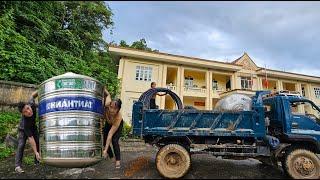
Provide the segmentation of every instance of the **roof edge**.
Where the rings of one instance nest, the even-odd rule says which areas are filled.
[[[160,52],[154,52],[150,51],[142,50],[131,48],[122,47],[111,45],[109,45],[109,47],[122,49],[136,51],[147,53],[163,55],[171,56],[176,57],[182,58],[193,59],[203,61],[218,63],[225,64],[229,65],[234,66],[242,67],[242,65],[241,65],[230,63],[223,62],[215,60],[206,59],[193,57],[189,56],[185,56],[172,54]],[[109,51],[109,48],[108,49]]]

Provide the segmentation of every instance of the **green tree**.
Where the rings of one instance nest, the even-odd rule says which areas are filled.
[[[45,80],[54,76],[62,74],[69,71],[90,76],[99,80],[105,84],[113,95],[117,94],[119,88],[117,76],[117,69],[115,64],[107,51],[107,44],[102,37],[102,31],[108,29],[112,30],[113,25],[112,16],[113,15],[108,5],[100,1],[59,1],[31,2],[5,1],[0,3],[0,79],[21,82],[38,84]]]
[[[131,47],[123,40],[121,40],[119,44],[119,46],[124,47]]]
[[[118,46],[116,43],[112,42],[109,44],[111,45],[123,47],[133,48],[136,49],[148,51],[159,52],[159,51],[155,49],[156,50],[153,50],[149,47],[148,46],[146,40],[143,38],[137,41],[135,41],[130,45],[129,45],[125,42],[127,41],[121,40]]]

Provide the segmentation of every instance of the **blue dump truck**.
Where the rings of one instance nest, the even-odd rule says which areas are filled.
[[[156,166],[159,173],[166,178],[181,178],[187,173],[191,165],[191,155],[197,153],[206,153],[217,157],[220,156],[224,158],[235,159],[255,158],[266,164],[277,166],[280,161],[285,172],[293,178],[304,178],[320,179],[320,122],[319,118],[320,110],[312,101],[297,95],[292,95],[284,93],[272,93],[265,91],[257,91],[255,96],[252,97],[252,108],[250,111],[228,112],[219,112],[212,110],[199,110],[192,108],[184,108],[180,98],[173,92],[165,88],[155,88],[147,91],[142,94],[138,101],[134,103],[132,115],[133,131],[134,135],[143,138],[145,142],[160,147],[156,157]],[[166,93],[175,101],[177,110],[154,109],[150,109],[150,99],[157,93]],[[295,112],[302,106],[305,108],[306,113],[300,114]],[[307,111],[319,113],[308,114]]]

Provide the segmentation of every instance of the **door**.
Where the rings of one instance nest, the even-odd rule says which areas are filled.
[[[129,121],[131,126],[132,124],[132,112],[133,104],[138,101],[138,98],[133,97],[129,97],[127,101],[128,102],[126,108],[126,116],[128,119],[128,123]]]
[[[319,111],[313,104],[308,101],[293,101],[295,102],[290,102],[291,110],[291,133],[297,134],[314,135],[320,135],[320,124]]]

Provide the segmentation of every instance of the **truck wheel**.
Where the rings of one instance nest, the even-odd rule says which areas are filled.
[[[191,162],[190,161],[190,156],[187,150],[183,147],[177,144],[170,144],[161,148],[157,154],[156,159],[156,164],[158,172],[164,177],[167,178],[180,178],[184,176],[188,171],[190,167]]]
[[[312,152],[308,150],[302,149],[295,149],[290,151],[289,151],[285,158],[283,163],[283,167],[286,173],[290,176],[295,179],[319,179],[320,177],[320,160],[315,153]]]

